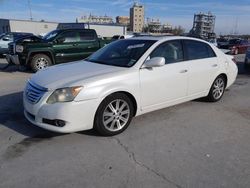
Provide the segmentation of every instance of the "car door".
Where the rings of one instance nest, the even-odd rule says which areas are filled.
[[[84,30],[80,31],[80,40],[79,47],[81,50],[79,56],[83,59],[89,56],[93,53],[97,51],[100,47],[99,41],[94,31],[92,30]]]
[[[189,80],[188,95],[191,96],[198,95],[203,93],[210,89],[212,83],[215,78],[217,73],[219,69],[220,63],[219,65],[218,60],[215,53],[211,47],[206,43],[200,41],[190,40],[183,40],[185,51],[187,61],[189,68]]]
[[[80,41],[79,36],[79,32],[75,31],[66,31],[58,35],[55,40],[56,41],[53,45],[53,49],[55,53],[56,62],[58,63],[62,63],[67,62],[74,61],[79,59],[79,55],[81,52],[80,46],[79,45]]]
[[[151,109],[155,109],[166,106],[171,103],[178,103],[178,100],[182,100],[187,96],[188,70],[188,65],[184,60],[184,56],[182,44],[180,40],[169,41],[159,45],[151,54],[148,58],[159,57],[165,57],[165,65],[161,67],[156,67],[151,69],[145,68],[140,68],[140,80],[141,106],[142,110],[146,111]]]

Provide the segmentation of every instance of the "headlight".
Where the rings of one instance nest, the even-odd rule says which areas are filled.
[[[16,45],[16,52],[21,53],[23,52],[24,48],[22,45]]]
[[[53,104],[59,102],[70,102],[74,100],[75,98],[79,93],[82,89],[84,87],[80,86],[76,86],[78,87],[71,87],[58,89],[53,92],[50,96],[47,101],[48,104]]]

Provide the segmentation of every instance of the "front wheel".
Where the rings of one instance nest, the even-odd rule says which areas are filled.
[[[220,100],[222,97],[224,93],[226,86],[226,79],[222,76],[218,76],[220,77],[217,77],[213,83],[213,84],[207,97],[208,101],[212,102],[216,102]]]
[[[103,100],[98,109],[95,116],[94,128],[102,135],[105,136],[111,136],[116,135],[124,131],[129,125],[132,119],[134,112],[133,104],[128,96],[122,93],[116,93],[109,96]]]
[[[44,54],[37,54],[33,56],[31,60],[31,68],[33,72],[37,72],[38,71],[46,68],[52,65],[52,61],[51,61],[50,57]]]

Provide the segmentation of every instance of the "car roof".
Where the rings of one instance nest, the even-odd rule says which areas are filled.
[[[137,37],[126,39],[129,40],[149,40],[160,41],[158,42],[162,41],[175,40],[179,40],[183,39],[184,41],[184,39],[189,40],[193,40],[207,43],[207,41],[200,39],[191,37],[179,36],[145,36],[141,37]]]

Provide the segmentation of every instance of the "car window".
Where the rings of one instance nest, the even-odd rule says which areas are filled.
[[[93,40],[95,40],[96,36],[95,38],[95,33],[92,31],[80,31],[80,41]]]
[[[184,42],[186,50],[188,60],[192,60],[199,59],[215,57],[216,56],[212,48],[207,44],[203,42],[189,40],[185,40]]]
[[[164,57],[165,59],[166,64],[168,64],[183,61],[184,59],[182,45],[180,41],[169,41],[162,44],[161,44],[151,53],[150,58],[157,57]]]
[[[129,40],[118,40],[107,45],[103,48],[99,50],[88,58],[86,60],[94,63],[98,63],[102,64],[109,65],[124,67],[132,67],[140,58],[156,41],[152,40],[131,40],[127,39]]]
[[[66,32],[60,35],[59,37],[60,43],[66,43],[79,42],[79,39],[77,35],[77,32],[71,31],[67,32]]]

